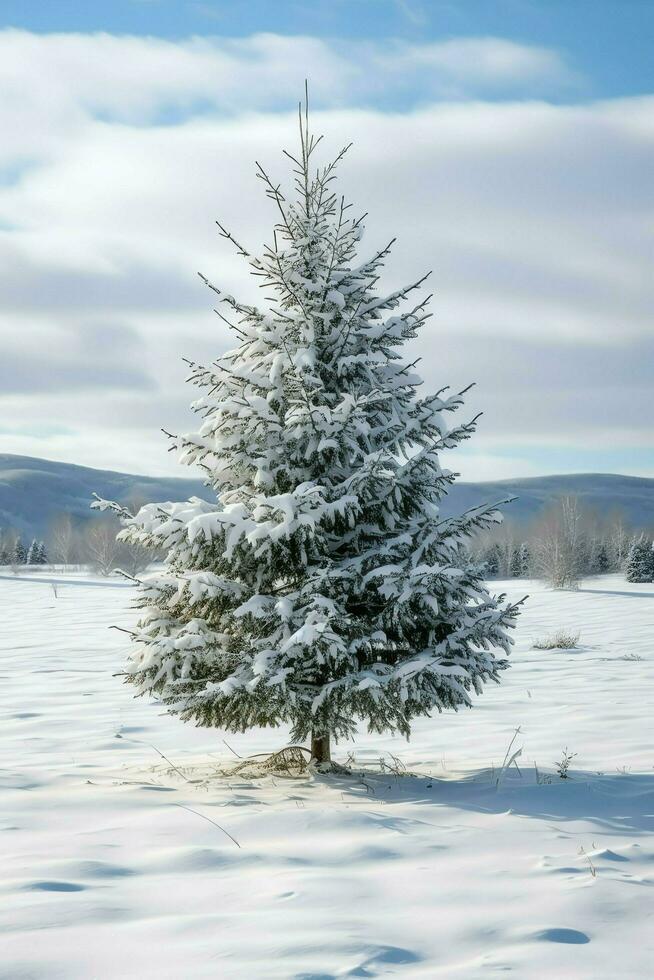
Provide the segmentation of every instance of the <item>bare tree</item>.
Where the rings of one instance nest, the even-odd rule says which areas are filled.
[[[76,550],[77,536],[70,513],[62,513],[53,520],[50,531],[49,540],[49,551],[52,558],[55,562],[67,565],[73,562]]]
[[[120,550],[119,557],[119,567],[130,575],[135,576],[144,571],[157,557],[156,551],[141,544],[123,540],[119,537]],[[141,495],[133,494],[125,501],[125,506],[130,513],[135,515],[147,501]]]
[[[104,575],[108,575],[117,566],[120,547],[116,539],[116,529],[111,522],[103,521],[92,522],[87,525],[85,536],[85,544],[90,563],[94,569]]]
[[[119,541],[118,562],[119,567],[131,576],[136,576],[141,572],[145,571],[148,567],[157,557],[155,551],[142,545],[131,542]]]
[[[608,553],[611,570],[620,571],[624,570],[627,558],[634,539],[634,532],[628,528],[622,515],[618,512],[614,517],[608,536]]]
[[[537,573],[555,588],[576,588],[584,570],[585,549],[585,537],[582,525],[582,512],[576,497],[568,496],[561,499],[548,510],[542,518],[533,543],[533,564]]]
[[[499,574],[501,578],[510,578],[513,574],[514,557],[516,552],[516,544],[512,524],[503,522],[498,530],[496,539],[498,546]]]

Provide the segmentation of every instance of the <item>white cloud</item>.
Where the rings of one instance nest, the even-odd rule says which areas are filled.
[[[530,45],[524,45],[494,37],[456,39],[420,45],[406,43],[393,45],[385,57],[379,57],[378,62],[393,74],[400,73],[406,78],[424,71],[431,72],[444,85],[460,85],[462,92],[469,91],[471,87],[484,86],[486,90],[508,86],[541,85],[547,88],[581,84],[581,79],[567,65],[559,53],[552,49]]]
[[[578,82],[557,51],[487,37],[431,43],[326,41],[310,37],[261,34],[246,38],[195,37],[177,43],[157,38],[115,36],[107,34],[37,34],[11,29],[0,32],[0,120],[3,136],[0,159],[29,160],[66,142],[70,133],[84,126],[89,114],[133,124],[150,123],[200,111],[216,111],[234,115],[296,104],[308,73],[317,103],[323,107],[378,102],[397,104],[400,99],[461,98],[490,91],[539,93],[564,89]]]
[[[41,36],[6,31],[0,38],[0,83],[11,96],[0,102],[1,158],[14,169],[0,191],[0,276],[6,319],[0,328],[6,365],[11,364],[13,393],[0,398],[0,414],[16,424],[3,439],[4,450],[65,457],[79,462],[157,472],[174,469],[157,429],[189,425],[180,355],[208,359],[231,341],[211,311],[211,296],[194,277],[198,268],[241,296],[258,295],[241,262],[219,238],[213,220],[219,216],[255,251],[268,236],[275,216],[253,174],[255,157],[285,177],[280,147],[295,140],[294,114],[261,110],[295,100],[308,65],[318,103],[364,102],[373,91],[433,70],[439,86],[459,94],[468,86],[562,77],[563,67],[553,54],[490,39],[458,41],[424,47],[362,45],[358,53],[311,39],[264,36],[240,41],[183,42],[95,36]],[[342,169],[342,187],[360,209],[370,211],[367,250],[396,233],[399,240],[388,267],[389,287],[433,267],[436,316],[417,345],[428,386],[480,382],[469,408],[486,410],[475,454],[463,456],[471,478],[515,441],[586,445],[599,440],[645,445],[651,381],[651,201],[654,98],[571,106],[541,102],[441,101],[406,113],[339,107],[314,113],[315,127],[326,132],[332,149],[354,137],[355,145]],[[43,441],[29,434],[55,421],[64,430]],[[497,467],[504,476],[513,459]]]

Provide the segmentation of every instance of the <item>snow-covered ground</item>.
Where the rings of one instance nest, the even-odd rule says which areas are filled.
[[[112,674],[121,669],[125,635],[106,627],[131,624],[130,587],[118,581],[43,571],[16,576],[0,571],[1,844],[0,973],[1,980],[88,980],[92,978],[225,978],[460,977],[466,980],[511,971],[517,978],[650,978],[654,972],[654,753],[652,749],[652,633],[654,625],[654,585],[629,585],[616,575],[587,580],[578,593],[551,592],[534,582],[495,583],[512,597],[530,593],[519,625],[512,669],[468,711],[421,722],[411,742],[364,734],[338,751],[368,765],[391,752],[420,777],[375,776],[311,779],[202,777],[213,758],[217,767],[235,760],[218,732],[188,727],[132,693]],[[284,731],[225,736],[233,752],[243,755],[282,746]],[[581,633],[579,650],[535,651],[532,643],[560,627]],[[553,765],[566,747],[574,754],[570,780],[560,780]],[[502,762],[518,726],[511,752],[523,748],[516,767],[502,773]]]

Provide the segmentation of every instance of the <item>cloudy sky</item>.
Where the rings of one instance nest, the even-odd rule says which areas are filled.
[[[367,218],[366,253],[394,235],[398,240],[385,277],[389,289],[432,268],[435,315],[415,348],[429,388],[477,383],[467,411],[484,411],[476,439],[446,461],[470,480],[592,470],[654,476],[654,430],[652,426],[653,330],[654,81],[651,58],[654,6],[649,0],[496,0],[358,0],[318,2],[115,0],[105,5],[74,0],[2,0],[0,42],[0,451],[150,474],[181,474],[159,427],[178,432],[193,426],[182,356],[207,361],[232,344],[196,271],[244,299],[256,299],[257,284],[219,235],[213,220],[219,218],[253,251],[269,238],[274,215],[253,172],[256,158],[283,181],[288,173],[280,149],[295,144],[295,108],[306,75],[310,78],[314,128],[325,133],[331,149],[355,140],[341,174],[341,188]]]

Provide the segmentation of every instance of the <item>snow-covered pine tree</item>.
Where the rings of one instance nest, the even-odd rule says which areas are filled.
[[[528,544],[524,542],[519,545],[515,546],[511,557],[510,572],[512,577],[524,577],[529,575],[531,558]]]
[[[531,574],[532,558],[530,546],[528,542],[523,542],[520,546],[520,557],[521,577],[527,577]]]
[[[643,583],[652,581],[654,570],[654,566],[652,546],[652,542],[642,536],[633,542],[627,557],[626,568],[625,574],[628,582],[637,583]]]
[[[626,571],[626,561],[631,545],[632,541],[622,518],[617,516],[609,532],[608,545],[609,568],[612,570],[622,571]]]
[[[606,545],[603,541],[600,541],[594,555],[593,566],[592,570],[597,574],[603,574],[609,571],[610,567],[610,564],[608,552]]]
[[[520,546],[514,546],[511,553],[510,566],[510,576],[518,578],[522,576],[522,566]]]
[[[37,564],[44,565],[48,564],[48,558],[45,544],[42,540],[39,544],[37,558]]]
[[[627,553],[624,567],[625,577],[627,581],[635,581],[639,571],[640,561],[640,542],[638,538],[634,538]]]
[[[38,564],[39,548],[39,544],[37,540],[33,539],[31,543],[27,552],[26,560],[26,564],[33,565]]]
[[[13,563],[17,565],[22,565],[26,564],[27,558],[27,553],[20,537],[18,537],[16,541],[13,553]]]
[[[487,578],[499,577],[501,570],[501,565],[503,556],[501,546],[496,542],[492,542],[486,549],[483,560],[484,574]]]
[[[121,539],[167,551],[165,570],[141,579],[137,602],[142,611],[125,677],[141,693],[152,693],[182,719],[231,731],[288,724],[295,741],[310,737],[313,761],[330,766],[330,740],[353,736],[360,720],[372,731],[410,733],[413,718],[472,703],[471,696],[505,669],[517,607],[486,591],[479,567],[458,561],[468,537],[501,519],[494,507],[478,507],[456,518],[442,518],[438,504],[456,476],[440,467],[438,452],[455,447],[474,432],[475,420],[448,428],[446,417],[463,405],[462,393],[419,396],[420,378],[399,352],[427,320],[426,298],[400,313],[399,306],[424,284],[425,277],[384,296],[376,288],[390,244],[363,261],[356,259],[363,226],[333,190],[334,171],[345,150],[326,166],[315,167],[316,140],[300,114],[300,152],[293,159],[296,196],[290,201],[259,166],[259,175],[280,216],[271,241],[260,258],[253,257],[220,225],[274,300],[266,312],[239,302],[206,281],[230,315],[239,344],[207,368],[191,362],[190,381],[203,392],[193,406],[204,418],[198,432],[174,439],[182,463],[200,465],[218,500],[144,505],[134,517],[119,506],[98,500],[96,507],[112,506],[124,518]]]

